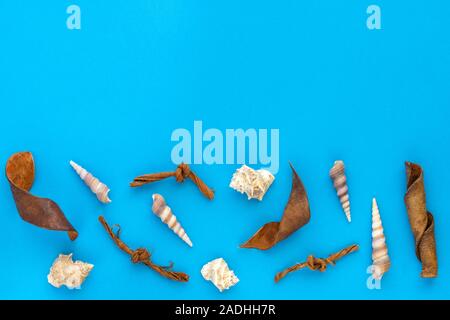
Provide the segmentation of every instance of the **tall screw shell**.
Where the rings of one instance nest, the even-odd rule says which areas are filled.
[[[91,190],[97,197],[100,202],[105,203],[110,203],[111,201],[108,196],[110,189],[90,173],[78,164],[71,160],[70,164],[80,177]]]
[[[388,271],[390,267],[390,259],[388,255],[388,250],[386,244],[383,228],[379,211],[376,200],[377,199],[373,198],[372,207],[372,258],[373,262],[372,264],[374,268],[373,271],[373,277],[380,280],[384,273]]]
[[[340,160],[334,162],[334,164],[329,173],[332,180],[343,209],[348,221],[351,222],[350,204],[348,191],[348,187],[346,181],[344,162]]]
[[[185,231],[181,226],[176,217],[172,212],[171,208],[167,205],[164,199],[161,195],[157,194],[152,194],[153,201],[152,210],[161,220],[164,223],[176,234],[185,242],[191,247],[194,246]]]

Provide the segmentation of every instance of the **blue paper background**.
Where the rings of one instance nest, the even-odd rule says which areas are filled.
[[[149,1],[76,1],[82,11],[82,30],[66,29],[66,9],[73,1],[5,1],[0,1],[0,162],[3,166],[13,152],[28,150],[34,153],[37,171],[33,194],[54,198],[81,235],[72,243],[64,233],[47,231],[20,221],[5,178],[0,181],[1,298],[78,299],[320,299],[449,299],[449,212],[450,177],[449,118],[450,50],[448,17],[449,1],[316,1],[310,4],[299,1]],[[178,185],[172,179],[134,190],[127,183],[136,175],[175,168],[170,159],[172,130],[179,128],[193,129],[193,120],[202,120],[205,128],[280,128],[280,172],[263,202],[250,201],[227,186],[237,165],[194,166],[194,170],[217,191],[213,202],[204,198],[191,182]],[[405,189],[405,159],[423,165],[429,210],[434,213],[440,271],[437,280],[422,279],[403,200]],[[311,223],[269,251],[238,249],[239,244],[248,239],[262,224],[279,219],[289,192],[291,177],[288,161],[293,163],[307,188],[312,212]],[[96,219],[103,214],[109,223],[121,223],[123,239],[132,247],[144,246],[152,250],[154,261],[162,265],[174,260],[176,270],[186,271],[192,279],[186,284],[168,281],[145,267],[135,265],[114,245]],[[368,290],[366,269],[371,261],[371,197],[377,196],[393,266],[382,282],[382,290]],[[74,257],[96,265],[81,291],[58,290],[47,283],[46,274],[60,252],[74,252]],[[362,248],[325,273],[301,271],[275,285],[273,274],[311,254],[323,256],[356,242]],[[152,192],[163,193],[195,244],[190,249],[153,216],[150,209]],[[221,294],[200,276],[201,265],[217,257],[224,257],[241,281],[237,286]],[[327,173],[334,160],[343,158],[346,162],[352,205],[353,223],[347,224]],[[79,162],[111,187],[112,205],[101,205],[69,167],[69,159]],[[366,28],[366,7],[374,2],[382,8],[382,30],[371,31]]]

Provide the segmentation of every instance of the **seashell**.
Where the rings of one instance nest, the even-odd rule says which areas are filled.
[[[112,201],[108,198],[108,194],[110,190],[106,185],[101,182],[90,173],[78,164],[71,160],[70,164],[80,177],[91,190],[97,197],[100,202],[105,203],[109,203]]]
[[[167,205],[164,199],[161,195],[157,194],[152,194],[153,201],[152,210],[161,220],[164,223],[176,234],[185,242],[192,248],[193,244],[183,228],[177,220],[176,216],[172,212],[171,208]]]
[[[53,286],[59,288],[63,285],[70,289],[80,289],[81,285],[94,267],[94,265],[80,261],[72,261],[72,254],[66,255],[60,254],[51,267],[50,272],[47,277],[49,283]]]
[[[237,191],[241,193],[246,193],[249,201],[252,197],[261,201],[263,197],[273,182],[275,178],[273,174],[268,171],[264,169],[255,170],[245,165],[244,164],[241,168],[237,169],[233,176],[229,186]]]
[[[384,233],[380,215],[376,200],[377,199],[373,198],[372,207],[372,257],[374,269],[373,270],[373,277],[380,280],[384,273],[388,271],[390,267],[390,259],[388,255],[388,250],[386,245]]]
[[[204,265],[201,270],[201,274],[205,280],[210,281],[215,285],[220,292],[224,290],[228,289],[238,283],[239,279],[237,278],[232,270],[230,270],[227,264],[223,258],[218,258],[211,261]]]
[[[351,222],[350,204],[349,200],[348,187],[346,181],[344,162],[340,160],[334,162],[334,164],[329,173],[332,180],[343,209],[348,221]]]

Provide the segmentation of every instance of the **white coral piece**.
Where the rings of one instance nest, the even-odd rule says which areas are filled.
[[[253,198],[257,199],[261,201],[269,188],[273,182],[275,178],[273,174],[268,171],[264,169],[255,170],[245,165],[238,169],[233,175],[232,179],[230,183],[230,187],[241,193],[246,193],[249,200]]]
[[[201,270],[201,273],[205,280],[211,281],[218,289],[221,293],[224,290],[228,289],[238,283],[239,279],[235,275],[233,271],[229,269],[227,264],[223,258],[218,258],[211,261],[203,266]]]
[[[59,288],[63,285],[70,289],[80,289],[81,285],[89,274],[92,269],[93,269],[94,265],[80,261],[72,261],[72,254],[66,255],[60,254],[53,264],[47,277],[50,284],[57,288]]]

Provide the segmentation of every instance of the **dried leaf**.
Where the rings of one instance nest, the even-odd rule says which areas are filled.
[[[269,249],[279,242],[285,239],[310,221],[310,209],[306,191],[300,179],[291,163],[290,165],[293,174],[292,181],[292,187],[289,199],[284,211],[283,216],[280,222],[271,222],[266,224],[262,227],[245,243],[240,246],[243,248],[254,248],[262,250],[266,250]]]
[[[79,236],[77,232],[67,219],[62,211],[56,203],[49,199],[37,197],[29,193],[34,181],[35,174],[34,161],[31,152],[21,152],[13,155],[8,159],[6,167],[6,176],[10,185],[14,200],[19,213],[23,220],[39,227],[51,230],[63,231],[67,231],[70,239],[75,240]]]
[[[419,165],[412,163],[406,161],[407,183],[407,191],[404,198],[412,231],[415,239],[416,255],[418,259],[422,262],[422,269],[421,276],[425,278],[430,278],[437,277],[438,269],[436,250],[436,245],[434,231],[434,220],[433,216],[426,208],[426,198],[424,186],[423,171]]]

